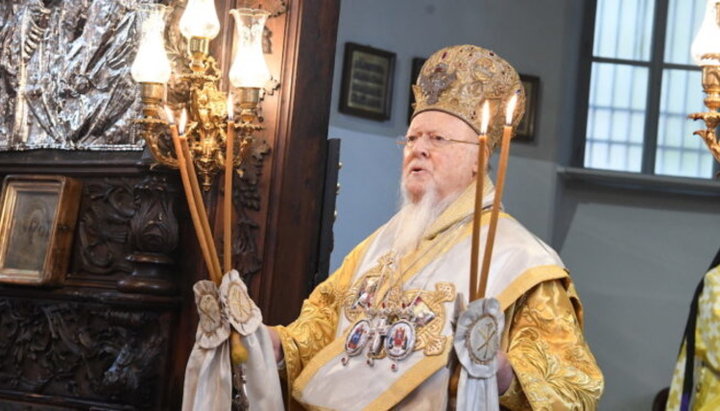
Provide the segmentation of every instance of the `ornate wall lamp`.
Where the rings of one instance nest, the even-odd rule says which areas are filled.
[[[237,91],[226,93],[218,89],[222,74],[215,59],[209,55],[209,43],[221,30],[213,0],[189,0],[179,23],[179,30],[188,41],[189,71],[175,74],[176,84],[189,89],[188,100],[179,104],[187,108],[189,122],[184,130],[195,166],[202,179],[202,187],[208,191],[212,185],[213,176],[226,165],[225,155],[228,135],[228,124],[233,125],[234,112],[229,113],[228,94],[235,94],[240,107],[240,122],[235,126],[239,132],[234,133],[236,141],[232,164],[237,168],[242,162],[254,132],[262,128],[256,122],[261,89],[271,78],[262,50],[262,40],[264,25],[270,13],[262,10],[245,8],[230,10],[235,22],[235,53],[228,78]],[[131,70],[132,76],[140,85],[143,108],[143,118],[138,120],[141,134],[158,163],[173,167],[178,167],[177,159],[170,136],[167,131],[167,121],[161,109],[172,72],[164,41],[167,6],[156,4],[142,4],[138,10],[140,38],[137,55]]]
[[[702,67],[702,84],[705,95],[704,104],[711,111],[691,114],[688,117],[694,120],[703,119],[707,129],[695,131],[694,134],[701,136],[715,159],[720,163],[720,144],[717,139],[716,129],[720,123],[720,114],[717,110],[720,106],[720,0],[708,0],[704,19],[691,47],[691,53],[696,63]]]
[[[245,8],[230,10],[235,22],[235,53],[228,77],[236,92],[240,107],[240,122],[236,126],[232,90],[226,93],[218,89],[222,75],[215,60],[209,54],[209,43],[221,31],[213,0],[189,0],[179,23],[180,32],[187,40],[189,59],[189,71],[176,74],[177,84],[188,89],[187,99],[179,104],[184,106],[179,127],[175,125],[173,111],[167,107],[167,115],[161,115],[161,106],[167,92],[166,88],[172,74],[164,43],[166,6],[154,4],[140,6],[139,13],[141,38],[136,58],[131,69],[133,77],[140,84],[143,107],[143,118],[139,120],[141,133],[157,162],[179,169],[191,217],[203,257],[212,283],[200,282],[194,287],[205,286],[216,290],[224,277],[236,272],[232,270],[232,188],[233,172],[243,161],[254,132],[261,128],[256,122],[261,89],[271,78],[263,55],[262,40],[265,22],[270,13],[262,10]],[[202,177],[202,186],[206,191],[212,187],[213,177],[220,170],[225,170],[225,189],[223,219],[223,268],[221,266],[199,186],[196,173]],[[245,403],[244,396],[242,364],[248,355],[237,332],[233,330],[217,341],[231,346],[232,379],[238,405]],[[209,293],[198,303],[199,313],[206,312],[200,306],[207,303]]]

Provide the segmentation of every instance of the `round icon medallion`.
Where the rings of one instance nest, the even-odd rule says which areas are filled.
[[[411,322],[404,320],[403,319],[392,324],[388,331],[385,341],[385,351],[389,358],[397,361],[405,358],[413,351],[415,343],[415,330]]]
[[[345,347],[345,351],[348,356],[354,356],[360,353],[368,342],[370,331],[370,323],[366,320],[357,321],[346,337]]]

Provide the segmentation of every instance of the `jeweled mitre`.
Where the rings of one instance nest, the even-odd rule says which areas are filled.
[[[495,146],[500,139],[505,119],[505,104],[514,93],[518,95],[517,105],[513,116],[513,130],[520,121],[524,113],[525,101],[525,92],[517,72],[509,63],[492,51],[474,45],[459,45],[442,49],[433,54],[424,64],[413,88],[416,101],[414,116],[424,111],[433,110],[442,111],[460,118],[473,128],[476,133],[480,133],[482,117],[482,106],[485,100],[489,101],[491,114],[488,133],[488,137],[491,147]]]

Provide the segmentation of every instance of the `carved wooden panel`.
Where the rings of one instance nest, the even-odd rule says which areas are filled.
[[[111,177],[87,179],[84,186],[83,195],[76,233],[74,257],[68,280],[86,281],[93,280],[114,287],[118,279],[131,274],[138,275],[169,276],[174,264],[173,256],[179,240],[179,228],[175,209],[179,195],[174,179],[158,174],[149,174],[144,177]],[[174,288],[167,277],[162,293],[167,294]],[[159,266],[151,273],[144,269],[148,264]],[[128,284],[132,291],[143,292]]]
[[[233,259],[236,268],[245,282],[250,283],[252,276],[259,273],[262,267],[262,259],[258,242],[260,225],[253,219],[251,214],[260,211],[263,205],[259,185],[261,181],[264,159],[270,152],[270,148],[264,139],[254,141],[248,159],[241,167],[234,181],[233,188],[233,201],[235,212],[235,219],[233,229]]]
[[[29,393],[52,397],[70,397],[80,400],[111,404],[126,404],[138,409],[154,409],[159,405],[169,339],[171,317],[167,313],[111,308],[104,304],[69,302],[38,301],[0,297],[0,365],[0,390],[17,393]]]
[[[270,324],[287,323],[295,319],[308,292],[307,288],[319,266],[319,249],[327,151],[327,135],[339,7],[339,0],[318,1],[296,0],[288,2],[288,12],[280,18],[268,20],[267,25],[274,35],[273,46],[282,50],[282,55],[274,54],[268,58],[270,66],[281,66],[279,92],[264,103],[265,124],[272,124],[271,145],[273,150],[264,173],[261,188],[268,205],[257,217],[264,223],[260,237],[263,259],[262,275],[255,277],[252,282],[254,294],[266,322]]]
[[[132,15],[121,8],[146,0],[53,1],[15,0],[0,3],[0,101],[7,103],[0,122],[0,173],[59,174],[82,179],[84,186],[70,267],[64,286],[57,289],[22,289],[0,285],[0,409],[179,409],[185,364],[194,340],[197,319],[191,289],[193,282],[207,277],[175,170],[152,169],[138,151],[37,150],[18,152],[14,149],[69,146],[96,149],[101,146],[114,150],[127,143],[135,148],[138,143],[123,121],[136,117],[132,110],[117,111],[128,104],[126,75],[119,72],[129,67],[125,38]],[[210,44],[223,70],[227,72],[233,35],[227,9],[256,4],[276,7],[266,29],[266,59],[281,88],[265,95],[262,110],[264,130],[257,134],[250,160],[238,171],[232,195],[235,206],[233,262],[249,285],[268,323],[285,322],[296,315],[310,279],[317,271],[327,129],[339,1],[217,0],[224,33]],[[27,88],[47,87],[47,108],[36,91],[20,109],[15,102],[18,67],[37,69],[41,41],[44,55],[66,53],[42,62],[46,70],[27,82]],[[18,32],[11,27],[20,24],[19,15],[32,16],[28,23],[31,44],[24,57],[19,53]],[[205,196],[218,239],[221,235],[218,207],[222,192],[215,188]],[[89,60],[99,71],[74,63],[83,52],[98,57]],[[24,115],[40,120],[26,130],[15,130]],[[66,33],[62,44],[48,35],[60,25]],[[106,39],[102,27],[118,30],[118,41]],[[57,25],[61,18],[76,19],[78,24]],[[62,46],[50,51],[45,45],[48,40]],[[86,40],[93,44],[99,48],[77,46]],[[111,10],[115,10],[106,21],[99,17]],[[69,12],[59,17],[57,9]],[[184,4],[184,0],[164,3]]]
[[[75,256],[69,277],[95,275],[108,277],[131,274],[132,266],[127,259],[132,250],[129,242],[130,232],[130,222],[136,210],[133,192],[134,185],[138,183],[137,179],[116,179],[105,178],[86,180],[84,187],[82,204],[78,221],[75,245]]]

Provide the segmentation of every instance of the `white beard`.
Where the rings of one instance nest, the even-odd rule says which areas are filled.
[[[403,256],[417,248],[423,235],[430,226],[452,201],[456,199],[460,193],[446,197],[445,199],[439,199],[436,187],[432,185],[427,188],[421,199],[415,203],[411,201],[409,196],[403,186],[402,194],[403,194],[402,202],[398,216],[398,224],[395,238],[393,242],[393,249],[398,257]]]

